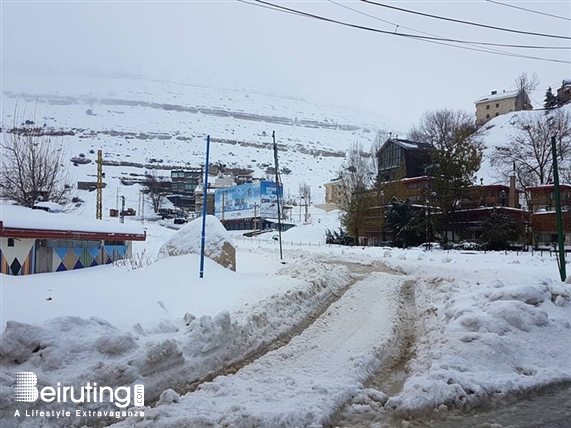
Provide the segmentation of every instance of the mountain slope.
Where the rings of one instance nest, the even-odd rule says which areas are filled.
[[[69,158],[83,155],[94,162],[98,149],[103,150],[106,165],[140,167],[140,174],[146,168],[198,167],[205,162],[205,137],[211,135],[210,163],[222,163],[229,167],[253,169],[255,177],[265,177],[267,167],[273,166],[273,131],[278,142],[280,167],[292,172],[283,176],[286,193],[296,194],[299,183],[308,182],[317,198],[323,198],[322,184],[334,178],[350,144],[358,141],[368,148],[374,139],[377,129],[386,127],[380,118],[353,110],[320,105],[300,99],[197,84],[187,84],[144,79],[74,78],[6,76],[3,83],[3,128],[10,128],[27,120],[58,133],[69,148]],[[95,167],[91,164],[77,166],[79,176],[93,175]]]

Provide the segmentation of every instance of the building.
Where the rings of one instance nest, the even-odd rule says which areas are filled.
[[[520,195],[524,193],[523,191],[516,189],[515,181],[515,177],[510,177],[510,186],[500,185],[502,184],[482,185],[475,185],[468,188],[466,197],[460,202],[460,209],[473,209],[483,207],[508,207],[520,209],[521,208],[520,199]]]
[[[171,190],[173,194],[166,197],[177,207],[186,209],[190,211],[196,211],[195,189],[202,183],[203,177],[203,168],[189,168],[191,169],[180,170],[171,170]]]
[[[0,270],[2,274],[17,275],[73,270],[112,263],[117,260],[131,257],[132,241],[143,241],[147,238],[144,230],[137,226],[130,226],[115,222],[110,222],[80,218],[66,214],[56,214],[13,205],[0,205]]]
[[[476,111],[476,125],[480,126],[484,124],[495,117],[514,111],[527,110],[533,109],[530,99],[525,91],[514,90],[516,91],[504,91],[500,93],[496,91],[492,91],[490,95],[482,97],[475,101]]]
[[[381,147],[377,152],[378,170],[379,171],[378,182],[384,182],[398,180],[405,178],[411,178],[425,175],[427,166],[431,163],[431,153],[434,149],[432,145],[403,139],[393,138],[389,138]]]
[[[535,186],[527,188],[529,203],[529,209],[532,218],[531,225],[532,238],[534,246],[545,247],[551,246],[553,242],[557,242],[557,227],[555,201],[554,188],[554,184]],[[565,237],[565,245],[571,245],[571,185],[561,184],[560,189],[563,226]]]
[[[339,205],[342,197],[341,184],[340,185],[341,179],[339,178],[336,179],[324,184],[325,190],[325,203],[330,204],[334,204]]]
[[[208,184],[207,207],[207,215],[214,215],[214,204],[215,190],[220,189],[232,187],[236,185],[233,177],[214,177],[209,175]],[[195,205],[196,213],[202,215],[204,201],[204,197],[203,186],[199,185],[195,190],[195,195],[196,201]]]
[[[561,106],[571,101],[571,79],[564,79],[561,86],[557,91],[557,100],[558,106]]]

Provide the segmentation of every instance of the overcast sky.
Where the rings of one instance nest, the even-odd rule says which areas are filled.
[[[533,96],[536,105],[541,104],[547,86],[559,87],[563,78],[571,78],[571,40],[509,33],[423,17],[355,1],[290,1],[277,4],[344,21],[391,32],[415,34],[428,33],[442,37],[482,42],[564,47],[568,50],[493,48],[505,52],[568,61],[560,63],[504,56],[455,48],[386,34],[378,34],[287,14],[234,1],[158,1],[152,2],[130,1],[12,2],[1,0],[2,73],[33,69],[57,73],[76,72],[123,72],[168,77],[203,72],[226,86],[232,81],[274,86],[280,92],[301,95],[306,98],[373,111],[386,117],[395,131],[408,129],[426,111],[444,108],[474,111],[474,100],[493,91],[514,89],[514,80],[520,72],[537,73],[540,80],[539,90]],[[504,6],[490,1],[457,1],[403,1],[382,3],[425,13],[517,30],[571,37],[571,1],[533,1],[501,2],[566,18],[560,19]],[[372,16],[365,16],[346,8],[351,8]]]

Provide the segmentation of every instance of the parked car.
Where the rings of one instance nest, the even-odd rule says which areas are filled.
[[[482,249],[482,244],[476,242],[468,241],[461,241],[461,242],[453,244],[453,249],[466,250],[478,250]]]
[[[37,210],[43,210],[47,212],[54,213],[62,213],[64,208],[60,205],[56,203],[52,202],[37,202],[37,203],[33,205],[32,209]]]
[[[441,250],[442,248],[441,244],[437,242],[429,242],[421,244],[417,247],[418,249],[427,250]]]

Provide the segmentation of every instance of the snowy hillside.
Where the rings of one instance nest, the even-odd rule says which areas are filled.
[[[483,184],[487,185],[492,184],[501,184],[508,185],[509,183],[505,181],[491,165],[492,154],[494,147],[505,144],[509,141],[511,136],[517,135],[519,131],[514,127],[519,119],[526,116],[532,116],[545,115],[545,110],[533,110],[531,111],[523,111],[515,112],[499,116],[491,120],[483,126],[482,134],[485,146],[484,156],[481,168],[476,175],[477,179],[477,184],[480,184],[480,179],[483,179]],[[562,109],[571,112],[571,103],[562,107]]]
[[[335,177],[346,151],[352,142],[361,142],[365,148],[370,146],[378,129],[387,127],[382,118],[350,109],[319,105],[296,96],[290,97],[235,87],[229,89],[191,79],[190,84],[135,78],[99,78],[5,75],[2,88],[3,128],[8,129],[27,120],[65,135],[61,137],[69,147],[69,158],[82,154],[95,162],[98,149],[103,149],[107,172],[111,165],[135,166],[140,174],[150,167],[161,168],[163,175],[169,175],[167,169],[174,167],[197,167],[205,161],[205,135],[211,135],[211,163],[221,162],[228,167],[253,169],[255,177],[265,177],[267,167],[273,166],[272,135],[274,130],[280,153],[280,167],[292,172],[283,176],[286,192],[297,193],[299,183],[308,182],[317,201],[324,196],[323,184]],[[76,166],[78,179],[96,173],[93,164]],[[119,169],[115,168],[105,175],[118,175]]]

